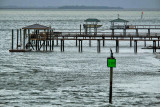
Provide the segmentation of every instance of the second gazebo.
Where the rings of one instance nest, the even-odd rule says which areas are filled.
[[[123,29],[123,33],[125,34],[123,34],[125,37],[126,33],[127,24],[129,21],[122,19],[121,20],[118,16],[118,18],[110,21],[111,22],[111,26],[110,29],[112,30],[112,34],[114,37],[114,30],[119,29]]]

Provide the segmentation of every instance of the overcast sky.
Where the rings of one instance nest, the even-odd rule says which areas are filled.
[[[115,7],[132,8],[160,8],[160,0],[0,0],[0,6],[19,6],[24,7],[22,6],[26,7],[31,6],[38,7],[36,6],[40,7],[55,6],[72,5],[79,5],[96,6],[104,6]]]

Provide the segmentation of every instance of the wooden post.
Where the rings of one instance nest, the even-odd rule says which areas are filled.
[[[13,47],[14,43],[14,39],[13,41],[14,37],[14,30],[12,28],[12,32],[11,43],[11,50],[13,50],[13,49],[14,45]]]
[[[100,40],[97,40],[97,53],[100,53]]]
[[[116,40],[116,53],[119,53],[119,40]]]
[[[28,43],[30,43],[30,30],[28,28]]]
[[[134,40],[134,53],[137,53],[137,40]]]
[[[48,47],[47,43],[48,45],[47,41],[48,42],[46,38],[46,52],[47,50],[47,45]]]
[[[52,51],[54,47],[54,38],[52,41]]]
[[[80,39],[79,41],[79,53],[80,51]]]
[[[51,29],[50,32],[50,52],[52,48],[51,45],[52,47],[51,42]]]
[[[126,36],[126,29],[123,29],[123,35]]]
[[[77,46],[77,35],[76,37],[76,48]]]
[[[148,29],[148,36],[150,36],[150,29]]]
[[[112,36],[114,36],[114,29],[112,29]]]
[[[79,52],[82,52],[82,40],[79,40]]]
[[[63,42],[62,44],[62,38],[61,41],[61,53],[62,51],[62,46]]]
[[[139,36],[138,29],[136,29],[136,36]]]
[[[22,45],[22,39],[21,28],[20,31],[20,48]]]
[[[61,39],[61,52],[64,52],[64,40]]]
[[[19,30],[17,28],[17,49],[18,51],[18,46],[19,34]]]
[[[38,44],[38,50],[40,50],[40,41],[39,30],[38,30],[37,34],[38,33],[37,37],[38,41],[37,40]]]
[[[30,41],[30,30],[28,28],[28,41],[29,49],[31,44]]]
[[[45,51],[45,40],[43,40],[43,51]]]
[[[81,53],[82,51],[82,39],[81,41]]]
[[[110,67],[110,84],[109,97],[109,103],[112,104],[112,87],[113,75],[113,67]]]
[[[105,37],[104,36],[102,37],[103,41],[103,48],[105,45]]]
[[[153,53],[157,52],[156,51],[156,41],[154,39],[153,44]]]
[[[24,29],[23,32],[23,48],[25,51],[25,39],[26,29]]]
[[[64,51],[64,40],[62,41],[63,43],[63,53]]]
[[[37,45],[38,47],[37,39],[36,41],[36,51],[37,49]]]
[[[80,36],[81,34],[81,23],[80,25]]]
[[[158,36],[158,48],[159,46],[159,40],[160,40]]]
[[[91,37],[89,37],[89,47],[91,47]]]
[[[144,38],[144,47],[146,47],[146,38]]]
[[[130,47],[132,47],[132,38],[130,36]]]
[[[58,45],[58,35],[57,37],[57,47]]]

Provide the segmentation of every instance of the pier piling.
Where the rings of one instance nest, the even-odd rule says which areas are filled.
[[[23,48],[25,51],[25,38],[26,30],[23,30]]]
[[[104,36],[102,37],[103,41],[103,48],[105,45],[105,37]]]
[[[134,40],[134,53],[137,53],[137,40]]]
[[[100,48],[101,48],[100,44],[100,40],[97,40],[97,53],[100,53]]]
[[[51,39],[51,33],[52,33],[50,29],[50,52],[52,50]]]
[[[119,53],[119,40],[116,40],[116,53]]]
[[[89,39],[89,47],[91,47],[91,37],[89,37],[90,41]]]
[[[156,51],[156,41],[154,39],[153,44],[153,53],[157,52]]]
[[[130,37],[130,47],[132,47],[132,37]]]
[[[11,50],[13,50],[13,49],[14,45],[13,47],[14,43],[14,39],[13,41],[14,37],[14,30],[12,28],[12,32],[11,43]]]
[[[18,49],[18,44],[19,34],[19,30],[17,28],[17,51]]]
[[[82,40],[79,40],[79,52],[82,52]]]
[[[160,40],[158,36],[158,38],[158,48],[159,46],[159,42]]]
[[[136,36],[139,36],[138,29],[136,29]]]
[[[148,29],[148,36],[150,36],[150,29]]]

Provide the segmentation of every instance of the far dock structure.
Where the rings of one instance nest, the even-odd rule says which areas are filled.
[[[44,47],[46,46],[46,51],[47,49],[47,47],[50,46],[50,50],[53,50],[53,40],[54,40],[51,35],[53,33],[53,29],[52,29],[49,27],[42,25],[38,24],[34,24],[32,25],[31,25],[24,27],[23,28],[19,30],[17,29],[17,46],[15,50],[14,47],[14,43],[13,45],[14,38],[13,40],[14,36],[14,30],[12,30],[12,43],[11,50],[8,51],[13,52],[28,52],[32,50],[37,50],[35,51],[39,50],[40,51],[43,45],[43,52],[45,49]],[[23,38],[23,47],[22,46],[21,39]],[[20,39],[19,36],[19,32],[20,30]],[[19,38],[20,40],[20,46],[19,43]],[[22,36],[22,31],[23,33],[23,37]]]
[[[57,32],[53,29],[50,27],[42,25],[36,24],[31,25],[24,27],[21,29],[12,30],[11,37],[11,47],[10,52],[18,52],[39,51],[53,51],[55,44],[54,46],[54,41],[58,42],[56,43],[57,47],[60,40],[60,51],[64,53],[64,48],[65,46],[64,41],[75,41],[79,52],[82,52],[83,45],[84,41],[89,41],[89,47],[91,47],[91,41],[97,41],[97,52],[100,53],[101,49],[101,43],[99,42],[103,41],[103,46],[105,49],[105,41],[112,41],[116,43],[115,49],[118,54],[120,48],[119,43],[121,41],[126,41],[130,42],[130,47],[132,47],[132,41],[134,41],[134,47],[133,52],[137,53],[138,42],[140,41],[144,41],[144,48],[142,49],[153,49],[153,53],[155,53],[157,49],[160,49],[159,40],[160,42],[160,25],[129,25],[127,24],[129,21],[122,19],[119,18],[111,21],[110,20],[111,24],[110,29],[106,30],[106,32],[97,32],[97,28],[101,27],[103,25],[98,25],[99,20],[97,19],[89,19],[85,20],[86,24],[82,25],[84,26],[84,30],[82,33],[81,29],[81,25],[80,27],[80,31],[74,33],[71,29],[70,32]],[[148,41],[153,42],[153,46],[148,47],[146,43]],[[153,33],[150,29],[154,29]],[[14,43],[16,44],[16,47],[14,47]],[[14,37],[15,33],[17,36]],[[132,30],[132,32],[129,31]],[[13,41],[15,41],[16,38],[16,42]],[[22,36],[23,33],[23,38]]]

